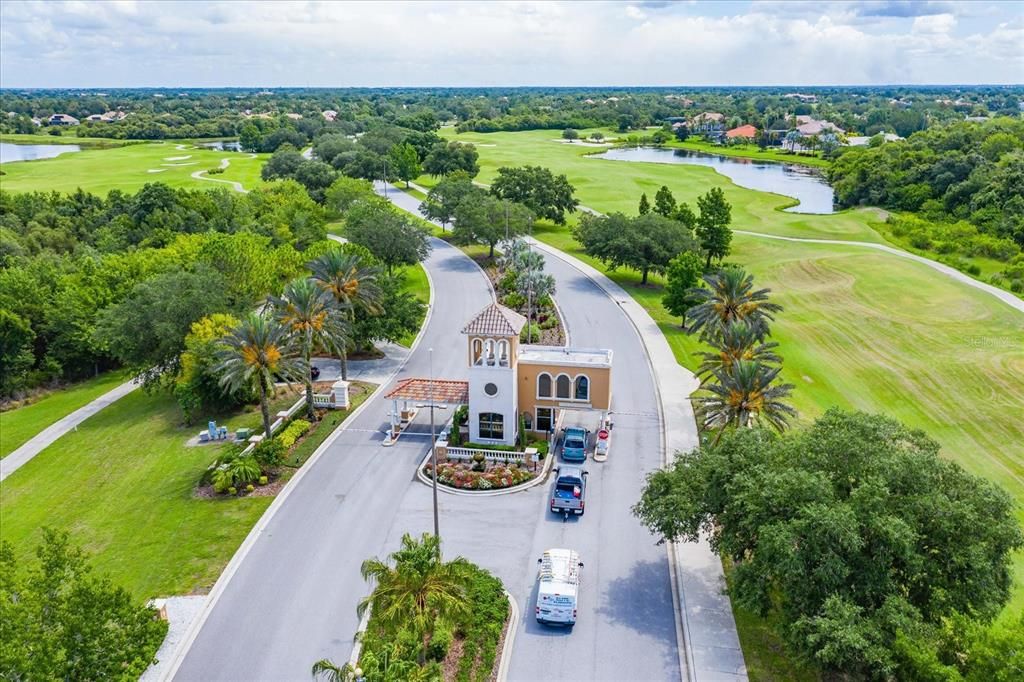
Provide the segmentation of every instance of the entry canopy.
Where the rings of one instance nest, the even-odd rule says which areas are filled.
[[[390,392],[385,397],[389,399],[454,404],[468,404],[469,383],[464,381],[418,378],[409,378],[403,380]]]

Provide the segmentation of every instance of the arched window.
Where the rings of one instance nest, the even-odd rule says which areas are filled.
[[[504,440],[503,429],[503,415],[498,413],[480,413],[479,418],[479,437],[483,439],[491,439]]]
[[[537,379],[537,396],[543,398],[552,398],[552,379],[550,375],[546,373],[541,373]]]
[[[494,346],[494,341],[490,339],[485,342],[485,356],[487,365],[494,365],[495,361]]]
[[[568,375],[562,374],[557,377],[556,384],[556,397],[560,399],[570,399],[571,395],[571,380]]]
[[[509,343],[505,340],[498,341],[498,364],[501,366],[509,366]]]
[[[481,339],[474,339],[472,343],[473,360],[474,364],[481,364],[482,361],[483,343]]]
[[[576,376],[575,383],[574,400],[589,401],[589,378],[584,375]]]

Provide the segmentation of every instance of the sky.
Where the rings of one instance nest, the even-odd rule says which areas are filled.
[[[957,2],[916,0],[877,2],[818,1],[700,2],[322,2],[30,1],[0,1],[0,88],[227,87],[725,85],[811,85],[1024,83],[1024,0]]]

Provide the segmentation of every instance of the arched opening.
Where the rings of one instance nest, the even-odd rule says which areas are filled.
[[[560,399],[570,399],[572,382],[568,375],[563,374],[558,376],[556,383],[556,397]]]
[[[552,398],[552,377],[546,372],[540,374],[537,379],[537,395],[541,398]]]
[[[483,343],[481,339],[473,339],[472,343],[473,363],[477,365],[482,364]]]
[[[583,374],[576,377],[575,383],[574,400],[589,401],[589,378]]]
[[[495,357],[494,340],[488,339],[485,343],[485,361],[488,366],[493,366],[495,363]]]
[[[505,340],[498,341],[498,364],[505,367],[509,367],[509,343]]]
[[[503,427],[503,415],[498,413],[488,413],[486,412],[479,415],[479,437],[483,439],[504,440]]]

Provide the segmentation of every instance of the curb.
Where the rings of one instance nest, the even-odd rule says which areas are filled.
[[[551,468],[551,464],[556,457],[550,452],[544,459],[544,464],[541,470],[534,479],[512,487],[489,491],[474,491],[454,489],[442,483],[438,483],[438,491],[453,495],[469,497],[492,497],[520,492],[539,485],[545,481]],[[424,458],[417,467],[417,478],[424,484],[432,488],[432,480],[424,475],[423,468],[431,457],[432,453],[429,449]]]
[[[500,661],[496,675],[497,682],[503,682],[507,679],[508,671],[510,665],[513,647],[520,618],[520,610],[518,604],[512,595],[506,590],[504,590],[505,594],[508,599],[510,608],[509,622],[507,635],[503,644]]]
[[[225,589],[256,541],[302,479],[313,467],[332,444],[347,429],[347,425],[372,403],[372,395],[352,412],[327,438],[288,482],[250,531],[214,584],[203,610],[195,620],[183,638],[178,648],[174,653],[167,671],[161,678],[161,682],[173,679],[185,657]],[[435,287],[428,269],[424,267],[430,290],[425,318],[405,360],[392,371],[379,387],[387,386],[406,365],[419,345],[429,324],[434,309]]]

